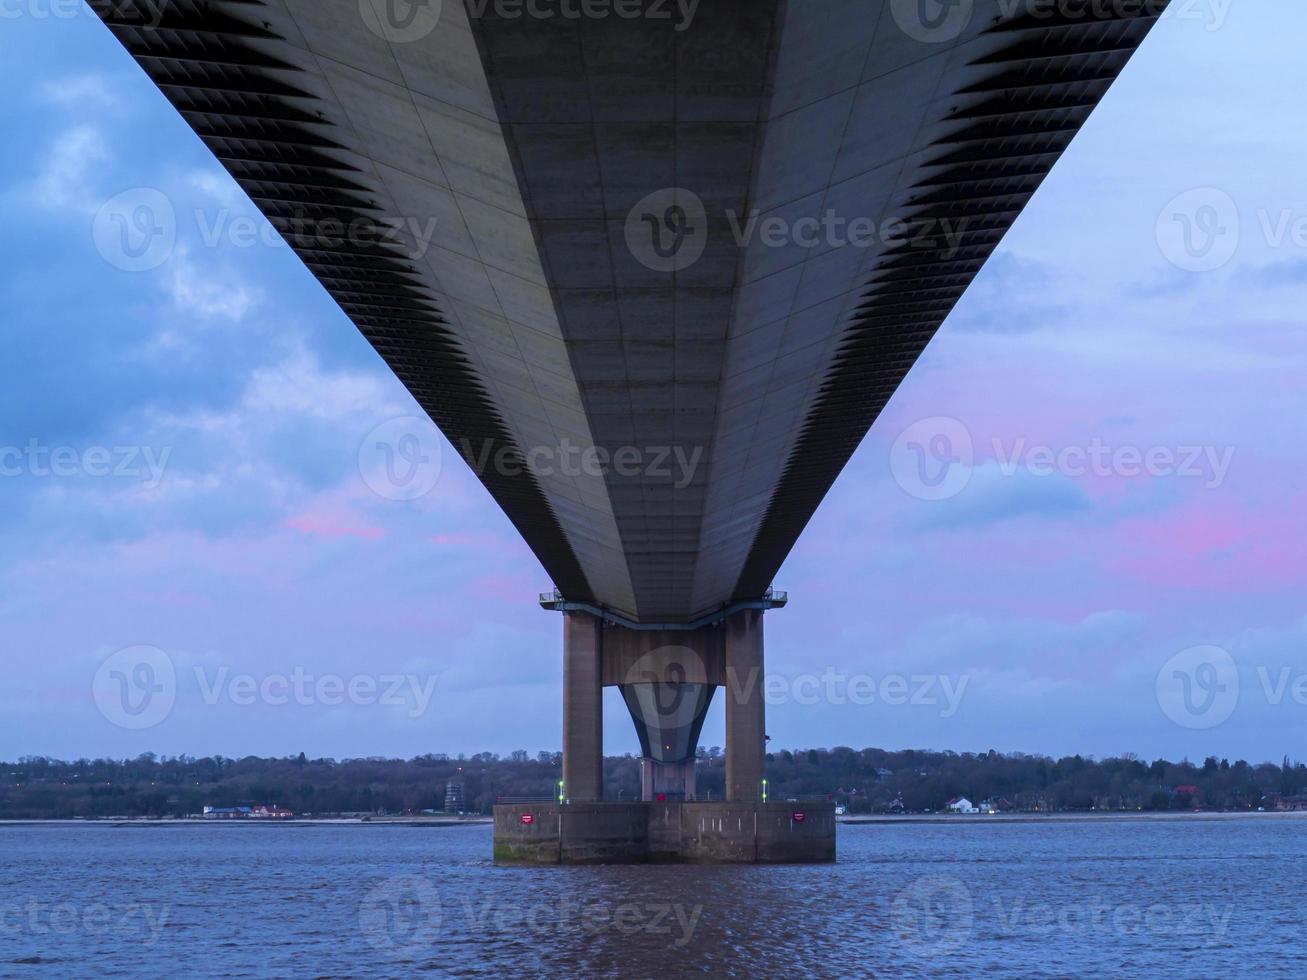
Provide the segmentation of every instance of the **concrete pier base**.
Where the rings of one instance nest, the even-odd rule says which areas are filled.
[[[508,804],[494,807],[494,863],[508,865],[557,865],[671,863],[830,863],[836,861],[836,826],[833,803],[640,802],[632,803]]]

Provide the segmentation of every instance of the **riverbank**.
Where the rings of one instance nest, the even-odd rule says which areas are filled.
[[[960,814],[845,815],[835,818],[842,825],[877,824],[931,824],[969,826],[979,824],[1073,823],[1081,822],[1216,821],[1251,818],[1282,819],[1307,819],[1307,811],[1165,811],[1105,812],[1038,813]]]
[[[277,827],[300,826],[361,826],[449,827],[493,824],[493,817],[480,815],[471,817],[450,817],[428,816],[415,817],[395,816],[356,818],[299,817],[287,820],[261,819],[218,819],[194,817],[182,818],[114,817],[21,820],[0,820],[0,827],[94,825],[117,826],[240,826]]]
[[[1307,820],[1307,811],[1149,811],[1145,812],[1121,812],[958,814],[844,815],[835,818],[837,823],[845,826],[918,824],[960,826],[1016,824],[1199,821],[1225,821],[1252,818],[1274,820]],[[492,825],[494,817],[481,815],[456,817],[424,816],[341,817],[298,817],[291,820],[252,819],[112,817],[52,819],[0,820],[0,827],[101,825],[106,826],[212,826],[301,827],[305,826],[360,827],[385,826],[440,828]]]

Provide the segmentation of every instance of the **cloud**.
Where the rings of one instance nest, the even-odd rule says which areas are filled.
[[[1272,263],[1257,270],[1252,270],[1248,273],[1254,282],[1269,288],[1280,288],[1301,287],[1307,280],[1307,258],[1293,258]]]
[[[364,436],[383,420],[414,410],[401,386],[378,369],[326,369],[308,349],[297,344],[277,361],[252,370],[234,400],[222,406],[192,405],[168,410],[142,391],[142,402],[70,446],[80,451],[92,446],[134,448],[134,476],[44,478],[29,474],[0,481],[0,501],[15,519],[0,528],[0,538],[21,553],[21,541],[129,541],[188,530],[218,536],[286,528],[327,537],[351,534],[365,539],[385,534],[366,513],[372,496],[361,488],[356,451]],[[351,506],[341,494],[361,495],[363,508]],[[47,453],[55,447],[40,439]],[[146,459],[160,464],[147,469]]]
[[[191,260],[188,250],[182,248],[171,258],[168,270],[170,274],[164,285],[165,291],[175,307],[186,314],[207,319],[222,319],[234,322],[243,321],[256,301],[255,291],[231,276],[218,272],[211,262],[205,272]],[[171,328],[160,333],[159,343],[168,348],[184,343],[183,337]]]
[[[972,469],[969,484],[955,497],[942,501],[926,502],[914,511],[913,526],[923,530],[946,530],[977,529],[1020,518],[1057,518],[1081,515],[1091,510],[1090,498],[1073,480],[1059,474],[1036,475],[1022,467],[1005,473],[998,462],[988,462]]]
[[[113,84],[102,75],[94,73],[71,75],[45,82],[39,89],[40,96],[47,101],[69,109],[111,109],[120,106],[119,95],[120,87]]]
[[[93,213],[97,206],[88,188],[92,169],[110,159],[108,149],[99,131],[91,126],[79,125],[66,130],[57,137],[33,185],[33,197],[41,205],[49,209],[68,209]]]
[[[384,528],[362,525],[356,516],[337,510],[324,511],[317,509],[301,513],[287,519],[284,523],[286,527],[304,534],[316,535],[328,538],[341,537],[355,537],[367,540],[379,540],[387,536]]]
[[[259,214],[249,202],[239,185],[226,171],[210,169],[197,171],[190,174],[187,179],[188,184],[194,189],[211,198],[227,208],[239,207],[255,215]]]
[[[1049,264],[1000,250],[987,263],[968,289],[965,302],[959,306],[949,320],[950,328],[969,332],[1011,334],[1021,334],[1063,323],[1073,308],[1071,298],[1063,287],[1057,269]]]
[[[1159,300],[1172,302],[1179,298],[1197,293],[1207,283],[1203,276],[1181,269],[1169,267],[1159,270],[1154,270],[1138,281],[1127,284],[1122,291],[1123,296],[1137,300]]]
[[[1033,679],[1062,682],[1094,675],[1104,682],[1107,665],[1132,648],[1147,624],[1149,618],[1137,612],[1113,609],[1099,610],[1072,621],[1034,617],[1002,617],[957,613],[926,620],[897,647],[880,658],[896,670],[930,668],[975,673],[1018,673]]]

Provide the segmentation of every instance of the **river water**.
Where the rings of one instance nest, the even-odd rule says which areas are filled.
[[[343,976],[480,975],[664,977],[708,972],[719,976],[1112,976],[1301,976],[1307,973],[1307,820],[1266,815],[1230,819],[969,821],[841,826],[837,865],[806,867],[709,867],[495,868],[488,825],[436,828],[384,825],[0,825],[0,976]]]

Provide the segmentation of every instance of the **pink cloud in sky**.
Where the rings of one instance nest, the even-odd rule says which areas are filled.
[[[1253,513],[1232,504],[1193,500],[1169,515],[1123,521],[1116,530],[1123,547],[1106,568],[1114,573],[1159,585],[1226,592],[1253,593],[1301,591],[1307,577],[1307,560],[1300,543],[1307,535],[1307,502],[1299,497],[1274,510]]]
[[[330,538],[345,537],[354,537],[373,541],[383,539],[387,533],[384,528],[369,526],[360,522],[358,517],[342,511],[331,509],[315,512],[311,509],[284,520],[283,526],[310,535],[317,535]]]

